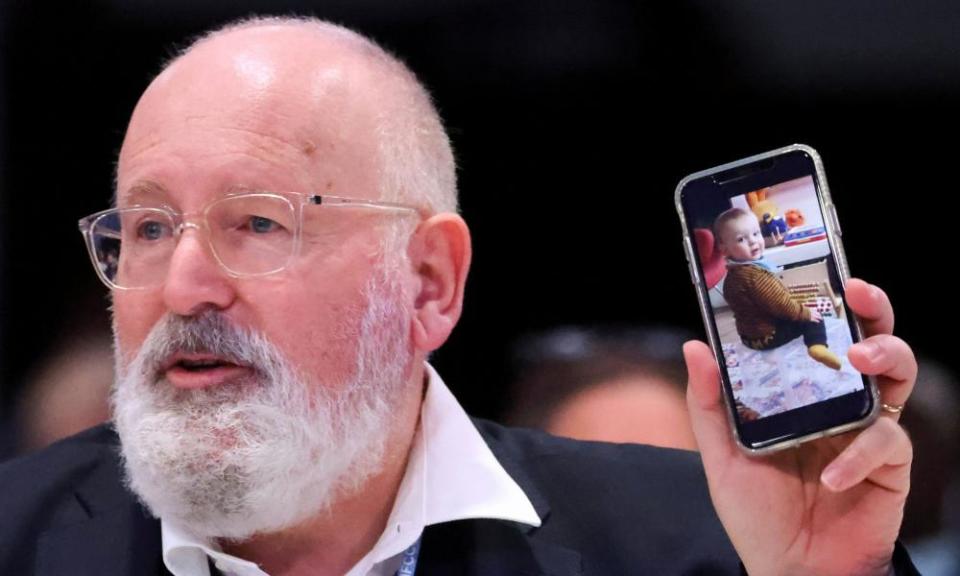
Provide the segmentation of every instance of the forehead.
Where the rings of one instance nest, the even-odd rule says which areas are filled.
[[[753,230],[754,228],[759,229],[759,224],[756,219],[756,218],[748,214],[744,214],[739,216],[734,217],[727,220],[722,227],[722,231],[732,233]]]
[[[118,162],[118,202],[125,202],[131,192],[145,187],[205,200],[228,189],[256,187],[368,197],[377,194],[378,173],[375,103],[363,87],[371,79],[360,61],[329,51],[309,58],[284,36],[268,35],[238,42],[233,37],[195,50],[173,64],[153,82],[139,102],[130,122]]]

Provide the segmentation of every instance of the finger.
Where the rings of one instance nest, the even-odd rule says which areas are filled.
[[[725,408],[721,394],[719,372],[713,353],[707,345],[699,341],[690,341],[685,343],[683,350],[688,372],[687,402],[693,430],[705,466],[710,467],[729,457],[731,453],[738,451],[729,431]]]
[[[883,290],[860,279],[849,279],[845,285],[846,300],[851,309],[859,318],[867,336],[878,334],[892,334],[894,326],[894,313],[888,297]]]
[[[850,347],[847,354],[852,365],[861,373],[878,376],[877,380],[883,402],[893,405],[901,405],[906,403],[913,389],[918,371],[917,361],[909,345],[900,338],[890,335],[876,335]]]
[[[879,419],[869,427],[857,435],[854,439],[821,473],[821,481],[827,488],[835,492],[842,492],[862,482],[869,477],[874,482],[890,490],[905,491],[909,486],[909,464],[912,460],[912,446],[904,430],[891,419]]]

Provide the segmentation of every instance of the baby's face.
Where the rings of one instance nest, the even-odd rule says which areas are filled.
[[[722,231],[719,246],[722,252],[729,258],[740,261],[755,260],[762,256],[764,249],[764,241],[756,218],[749,216],[735,219],[727,222]]]

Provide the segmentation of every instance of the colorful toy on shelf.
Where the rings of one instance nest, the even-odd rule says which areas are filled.
[[[784,237],[784,246],[794,246],[798,245],[826,239],[826,234],[824,226],[809,226],[791,229]]]
[[[799,209],[788,209],[785,213],[785,218],[788,228],[796,228],[804,225],[805,219],[802,213]]]
[[[778,207],[773,201],[767,198],[769,187],[746,194],[746,200],[751,209],[758,219],[765,242],[766,247],[772,247],[783,243],[783,236],[787,231],[787,225],[783,218],[779,216]]]

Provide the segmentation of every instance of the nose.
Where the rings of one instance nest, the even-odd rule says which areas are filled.
[[[192,316],[209,309],[226,309],[232,304],[236,296],[233,280],[221,267],[211,252],[199,228],[195,225],[187,224],[181,233],[170,260],[166,278],[163,288],[164,303],[170,312],[183,316]]]

